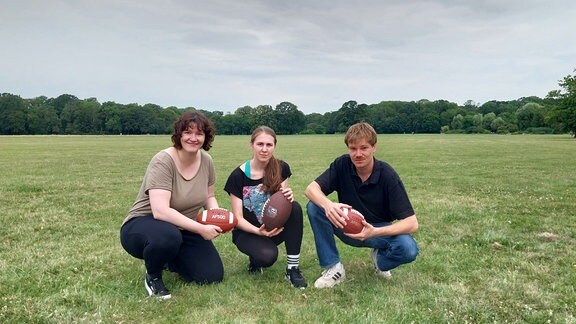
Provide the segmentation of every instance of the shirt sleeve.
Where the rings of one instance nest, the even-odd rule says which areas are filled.
[[[415,214],[407,193],[402,181],[398,176],[395,181],[390,184],[388,188],[388,204],[390,207],[390,213],[393,219],[402,219],[406,218]]]
[[[229,194],[231,194],[241,199],[243,199],[243,187],[242,180],[243,174],[242,170],[238,167],[236,167],[230,174],[224,187],[224,190]]]
[[[165,190],[172,191],[173,173],[174,171],[169,160],[170,156],[166,153],[160,152],[153,157],[150,162],[145,175],[143,184],[145,193],[148,194],[150,189],[161,189]]]
[[[283,181],[291,177],[292,174],[291,171],[289,164],[284,161],[282,161],[281,166],[281,172]]]
[[[331,163],[328,169],[325,170],[321,175],[316,178],[315,182],[317,182],[321,189],[324,194],[328,195],[335,191],[338,191],[340,181],[339,175],[341,176],[343,175],[339,172],[343,172],[342,163],[342,159],[338,158]]]

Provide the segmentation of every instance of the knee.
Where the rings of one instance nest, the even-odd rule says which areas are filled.
[[[181,274],[181,276],[182,280],[188,283],[194,283],[202,285],[209,284],[216,284],[222,282],[224,277],[224,272],[222,271],[214,271],[216,272],[207,273],[200,275],[193,276]]]
[[[224,277],[224,273],[223,268],[221,271],[217,271],[207,275],[203,280],[197,282],[200,284],[216,284],[222,282]]]
[[[278,256],[278,250],[276,249],[263,249],[256,255],[251,256],[252,258],[252,263],[257,266],[262,267],[269,267],[273,265],[277,260]]]
[[[407,264],[408,263],[414,261],[417,257],[419,253],[419,249],[415,241],[412,239],[409,244],[404,244],[402,247],[402,252],[403,258]]]
[[[213,264],[211,265],[204,265],[191,269],[179,269],[178,273],[182,279],[184,281],[188,283],[205,284],[211,284],[218,283],[223,281],[224,275],[224,269],[222,264]]]
[[[167,252],[172,251],[178,251],[183,242],[181,235],[165,235],[149,242],[149,248],[150,248],[156,251],[163,251]]]
[[[301,205],[295,201],[292,204],[290,216],[287,221],[285,225],[285,229],[290,228],[303,227],[303,214]]]

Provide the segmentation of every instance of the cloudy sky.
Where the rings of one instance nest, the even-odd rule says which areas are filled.
[[[527,96],[545,97],[550,90],[558,89],[558,81],[576,69],[576,0],[420,0],[400,1],[378,0],[235,0],[0,0],[0,93],[8,92],[26,98],[41,96],[54,97],[67,93],[82,98],[96,97],[100,102],[134,103],[196,108],[232,112],[240,106],[275,105],[284,101],[292,102],[304,113],[335,111],[349,100],[370,104],[388,100],[446,100],[460,104],[470,99],[480,104],[490,100],[512,100]]]

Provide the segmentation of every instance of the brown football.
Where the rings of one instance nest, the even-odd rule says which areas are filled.
[[[278,191],[269,197],[269,198],[265,203],[262,212],[262,220],[266,230],[269,231],[275,228],[279,228],[284,226],[290,216],[292,207],[292,203],[285,197],[281,191]]]
[[[362,230],[364,226],[362,223],[363,219],[364,221],[364,216],[358,211],[354,209],[350,208],[343,208],[344,213],[348,216],[349,219],[348,219],[347,223],[342,230],[343,230],[344,233],[355,234],[360,233]]]
[[[206,224],[215,225],[220,227],[224,233],[229,231],[237,225],[238,221],[233,213],[223,208],[214,208],[205,210],[197,215],[196,219],[199,223]]]

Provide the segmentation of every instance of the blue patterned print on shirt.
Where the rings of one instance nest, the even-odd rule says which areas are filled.
[[[255,214],[260,224],[262,224],[262,212],[264,204],[269,197],[269,194],[263,191],[263,186],[264,185],[260,184],[255,186],[243,186],[243,204],[246,209]]]

